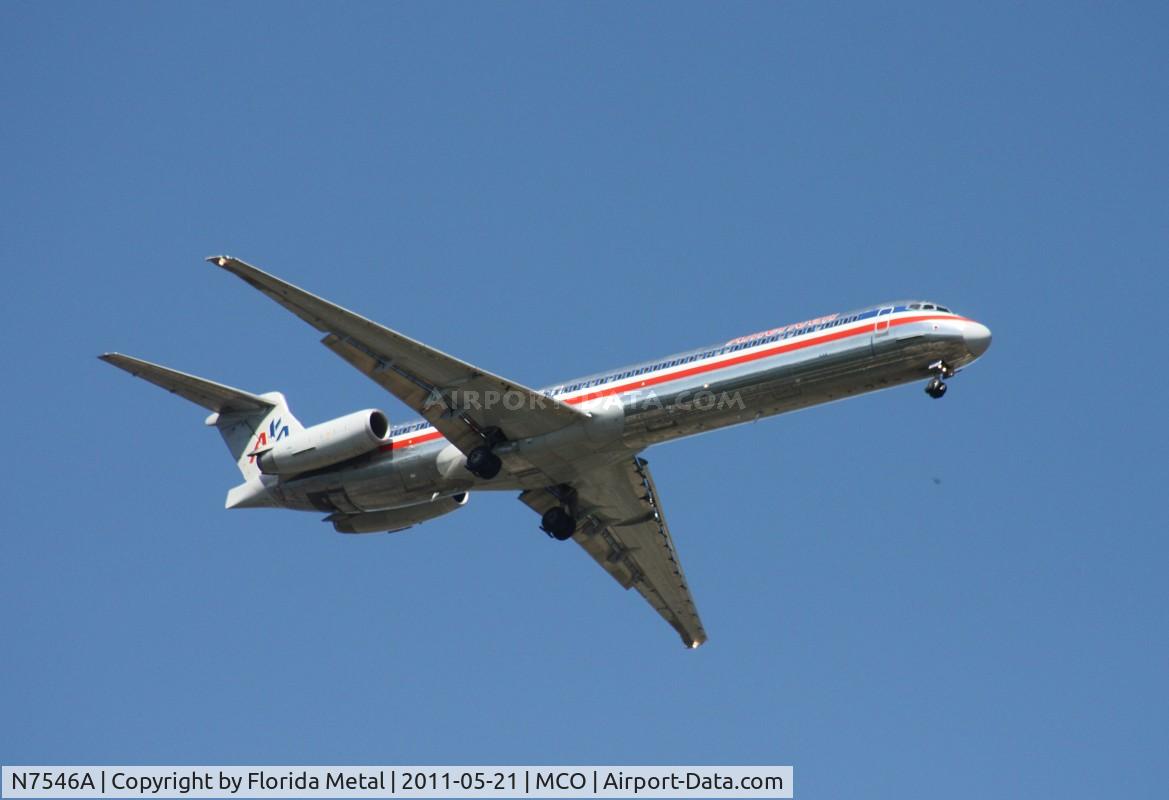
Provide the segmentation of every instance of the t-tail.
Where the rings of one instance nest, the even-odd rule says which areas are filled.
[[[275,480],[262,474],[257,462],[260,455],[269,450],[279,441],[305,429],[290,411],[282,393],[271,392],[258,395],[117,353],[107,353],[98,357],[102,360],[214,412],[204,420],[206,424],[217,428],[244,478],[245,482],[229,490],[225,504],[228,508],[277,506],[267,489],[267,482]]]

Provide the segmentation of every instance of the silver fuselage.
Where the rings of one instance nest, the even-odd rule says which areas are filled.
[[[349,513],[402,507],[468,491],[533,489],[549,485],[549,477],[566,483],[594,467],[626,458],[654,444],[928,378],[931,366],[941,361],[947,369],[959,369],[979,357],[989,344],[990,333],[982,324],[941,310],[913,308],[905,301],[820,318],[548,387],[543,394],[589,412],[589,421],[545,437],[502,443],[494,449],[508,467],[492,480],[479,480],[464,468],[465,456],[423,421],[396,426],[383,449],[336,467],[277,481],[265,480],[274,501],[288,508]],[[549,453],[562,457],[562,471],[548,470]],[[539,451],[541,469],[528,468],[527,455]],[[477,402],[508,402],[508,398],[477,398]]]

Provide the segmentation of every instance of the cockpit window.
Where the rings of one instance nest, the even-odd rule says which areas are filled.
[[[912,303],[909,307],[910,310],[920,310],[923,304],[919,303]]]
[[[936,305],[932,304],[928,304],[928,303],[923,305],[923,310],[934,310]]]
[[[947,308],[942,306],[938,306],[936,310],[946,313],[954,313],[949,309]]]

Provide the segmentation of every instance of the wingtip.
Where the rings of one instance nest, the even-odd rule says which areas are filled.
[[[226,267],[228,263],[235,260],[234,258],[228,255],[213,255],[205,258],[205,261],[220,267]]]
[[[140,365],[148,362],[143,362],[139,359],[116,352],[107,352],[97,356],[98,359],[121,370],[136,374],[135,371]]]

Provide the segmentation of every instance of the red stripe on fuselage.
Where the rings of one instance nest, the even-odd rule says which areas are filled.
[[[658,385],[684,378],[733,366],[867,333],[874,333],[877,321],[867,321],[862,327],[838,330],[808,339],[788,343],[752,352],[726,357],[720,360],[673,372],[639,379],[593,392],[588,392],[560,401],[569,405],[573,405],[646,387]],[[405,448],[442,438],[442,434],[436,430],[413,437],[393,441],[380,447],[382,451]],[[922,315],[889,320],[889,328],[912,323],[938,319],[966,321],[966,318],[948,315]]]

